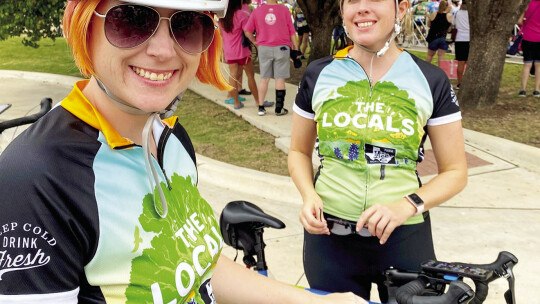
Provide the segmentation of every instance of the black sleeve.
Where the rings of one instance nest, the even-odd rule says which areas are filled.
[[[92,167],[93,158],[98,148],[96,141],[85,140],[90,137],[97,138],[96,130],[76,119],[61,107],[57,107],[15,139],[12,143],[0,156],[0,253],[0,295],[39,295],[72,291],[80,287],[84,271],[83,267],[90,261],[95,252],[99,233],[98,218],[93,189],[94,179]]]
[[[173,126],[173,131],[174,135],[178,138],[188,153],[195,164],[196,164],[196,154],[191,140],[187,132],[183,126],[177,120],[174,127]]]
[[[439,118],[460,112],[459,105],[456,95],[448,78],[444,71],[438,67],[428,63],[411,54],[411,56],[415,61],[423,73],[429,85],[433,98],[433,112],[430,119]]]
[[[316,60],[309,64],[304,73],[301,81],[299,85],[298,91],[296,96],[295,103],[299,108],[308,113],[314,114],[314,111],[312,107],[312,99],[315,86],[318,78],[320,74],[324,67],[328,65],[334,58],[330,56]]]

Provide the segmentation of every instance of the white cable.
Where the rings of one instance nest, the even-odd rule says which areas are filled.
[[[146,169],[150,184],[152,193],[152,197],[155,209],[157,213],[161,218],[165,218],[168,212],[167,202],[165,196],[161,187],[159,177],[156,169],[153,162],[153,158],[150,152],[150,147],[149,143],[151,139],[151,132],[153,123],[158,117],[158,113],[154,113],[149,116],[146,122],[142,134],[142,146],[144,157]],[[156,199],[154,195],[154,190],[153,190],[156,185],[160,197],[163,214],[161,214],[156,206]]]

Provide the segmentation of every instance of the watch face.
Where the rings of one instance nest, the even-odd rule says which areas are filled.
[[[409,195],[408,196],[413,203],[418,206],[424,204],[423,200],[417,195],[414,193]]]

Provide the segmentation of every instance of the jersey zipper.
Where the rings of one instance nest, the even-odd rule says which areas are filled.
[[[371,78],[369,76],[366,71],[361,64],[360,64],[354,59],[347,54],[347,58],[351,60],[357,64],[359,68],[363,71],[369,83],[370,90],[369,93],[369,100],[367,101],[371,101],[372,98],[373,88],[376,83],[373,83]],[[369,191],[368,190],[369,187],[371,174],[370,173],[369,167],[366,163],[366,180],[364,192],[365,192],[364,196],[363,209],[364,212],[367,208],[367,200]],[[369,123],[370,116],[367,112],[367,120]],[[363,149],[364,151],[364,156],[363,156],[365,159],[365,140]]]

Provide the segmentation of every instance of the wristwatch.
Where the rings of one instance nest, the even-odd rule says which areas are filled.
[[[406,195],[405,198],[416,208],[416,212],[415,215],[418,215],[423,213],[424,209],[424,202],[417,194],[413,193],[412,194]]]

